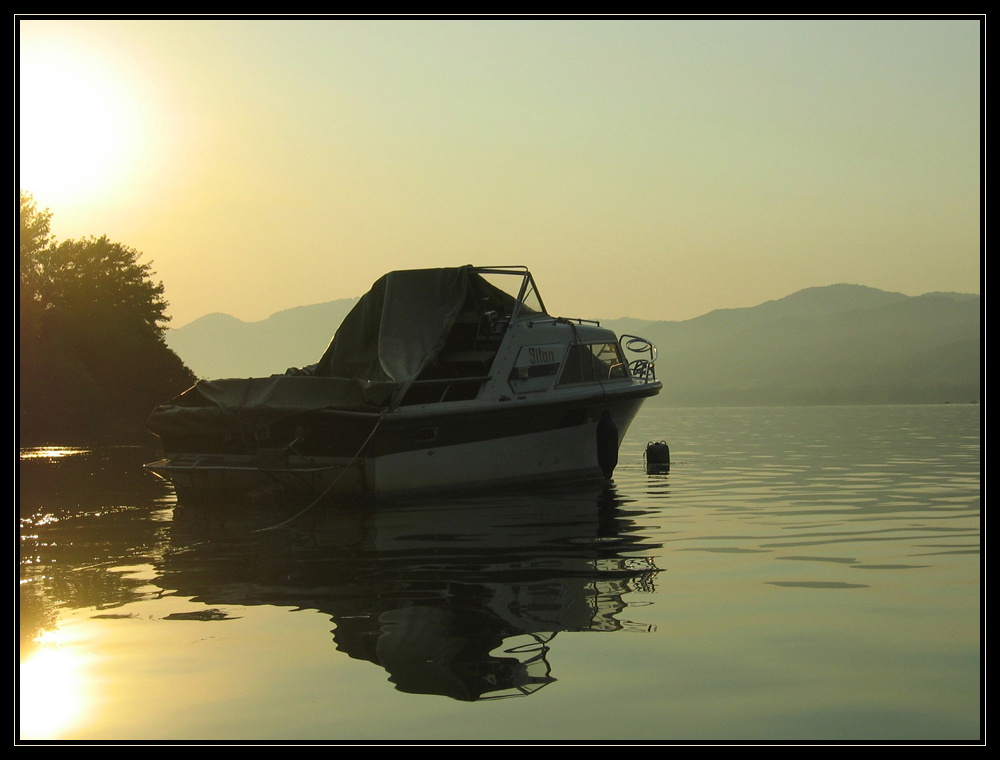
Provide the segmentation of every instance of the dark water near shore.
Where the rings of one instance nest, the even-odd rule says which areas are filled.
[[[370,506],[315,507],[280,530],[265,530],[299,511],[301,504],[177,505],[170,487],[141,470],[154,453],[138,448],[21,451],[20,738],[162,740],[952,740],[976,740],[981,734],[980,406],[933,406],[643,410],[624,443],[613,483]],[[642,454],[648,440],[667,440],[673,457],[669,473],[646,473]]]

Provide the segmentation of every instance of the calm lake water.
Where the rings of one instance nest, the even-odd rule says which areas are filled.
[[[141,470],[154,453],[140,448],[20,451],[20,737],[24,739],[127,740],[332,740],[351,741],[978,740],[981,734],[981,466],[979,405],[937,406],[690,409],[644,409],[624,444],[613,484],[369,506],[317,507],[278,530],[264,530],[295,514],[302,505],[260,504],[253,507],[178,505],[170,487]],[[649,440],[666,440],[673,456],[669,473],[647,473],[642,454]]]

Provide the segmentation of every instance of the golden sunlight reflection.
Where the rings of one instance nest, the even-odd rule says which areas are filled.
[[[70,456],[89,453],[91,449],[85,448],[74,448],[51,446],[44,447],[24,448],[19,451],[19,459],[57,459]]]
[[[33,46],[20,52],[20,130],[19,159],[20,185],[48,205],[58,206],[109,194],[132,167],[143,151],[144,117],[137,100],[119,74],[108,66],[69,47],[50,44]]]
[[[44,739],[57,738],[80,721],[86,706],[82,665],[77,655],[66,649],[46,644],[44,640],[59,634],[47,634],[42,637],[42,645],[27,661],[20,663],[20,696],[19,709],[20,735],[22,739]]]

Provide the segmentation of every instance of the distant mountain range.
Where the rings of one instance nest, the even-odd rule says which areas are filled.
[[[167,343],[199,378],[246,377],[262,377],[283,373],[286,369],[316,363],[325,351],[343,319],[360,299],[352,298],[293,308],[275,313],[265,320],[254,322],[244,322],[228,314],[214,313],[202,317],[180,328],[169,330],[165,337]]]
[[[844,284],[804,289],[781,299],[746,308],[716,310],[687,321],[651,321],[626,318],[600,321],[606,328],[651,339],[658,346],[657,376],[665,385],[656,403],[687,406],[873,403],[967,403],[981,399],[981,296],[972,294],[932,293],[913,297],[857,285]],[[246,323],[226,314],[210,314],[167,334],[167,343],[199,377],[249,377],[283,373],[289,367],[315,364],[327,347],[337,327],[358,299],[344,299],[280,312],[261,322]]]

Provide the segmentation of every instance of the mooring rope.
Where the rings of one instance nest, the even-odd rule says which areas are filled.
[[[257,533],[282,528],[300,517],[325,498],[328,494],[361,455],[365,448],[373,438],[375,433],[385,416],[387,409],[383,409],[373,428],[357,452],[354,456],[324,491],[312,502],[298,513],[279,524],[265,528],[258,529],[252,532]]]

